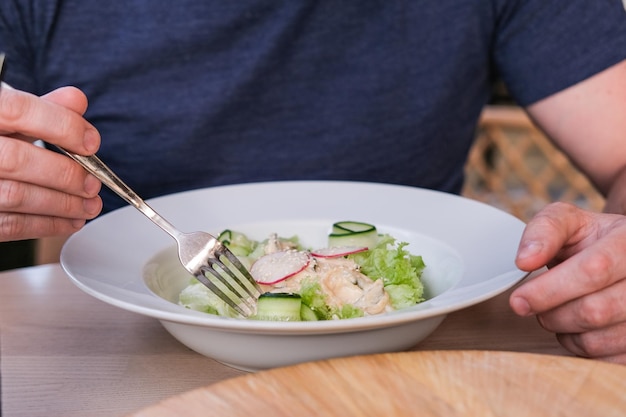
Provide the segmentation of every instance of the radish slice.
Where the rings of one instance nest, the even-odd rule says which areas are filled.
[[[311,259],[308,253],[294,250],[289,250],[285,251],[280,251],[265,255],[256,260],[249,270],[255,281],[261,284],[268,285],[274,284],[284,280],[304,270],[308,265]]]
[[[312,251],[311,254],[316,257],[325,258],[342,257],[351,254],[361,252],[368,250],[368,248],[363,246],[341,246],[335,247],[323,248]]]

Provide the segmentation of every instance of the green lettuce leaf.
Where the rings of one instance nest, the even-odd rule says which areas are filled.
[[[312,280],[304,280],[300,289],[300,293],[302,304],[310,308],[319,320],[323,320],[342,319],[362,317],[364,316],[363,310],[350,304],[345,304],[339,308],[335,306],[330,306],[327,302],[326,296],[323,292],[320,284]]]
[[[365,316],[364,315],[364,311],[363,310],[359,308],[349,304],[346,304],[342,306],[342,308],[338,311],[338,315],[340,319],[356,318]]]
[[[396,242],[395,238],[387,234],[379,235],[378,245],[367,251],[349,255],[361,268],[361,272],[374,280],[381,279],[390,297],[390,301],[395,310],[411,306],[424,300],[423,294],[424,290],[421,278],[425,265],[421,256],[413,255],[404,248],[409,244],[405,242]]]
[[[194,278],[191,281],[190,285],[184,288],[179,295],[179,305],[194,310],[211,314],[229,317],[237,317],[237,313],[228,305],[206,287]]]
[[[332,308],[327,305],[325,296],[319,283],[312,280],[304,279],[300,290],[300,294],[303,304],[307,306],[312,310],[319,320],[328,320],[332,319],[334,312]]]

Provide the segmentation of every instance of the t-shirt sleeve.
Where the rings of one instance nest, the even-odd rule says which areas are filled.
[[[626,59],[626,12],[621,0],[496,0],[496,7],[498,31],[495,39],[494,60],[500,76],[513,96],[520,105],[528,105],[577,83]]]

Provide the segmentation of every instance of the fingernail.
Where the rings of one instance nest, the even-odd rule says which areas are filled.
[[[93,198],[85,199],[83,203],[84,209],[86,213],[90,215],[94,215],[98,213],[100,211],[101,207],[101,201],[99,197],[97,197]]]
[[[81,219],[73,219],[72,221],[72,225],[75,229],[79,229],[83,227],[86,222],[85,220]]]
[[[535,241],[531,241],[522,244],[519,249],[517,254],[517,258],[520,259],[531,257],[536,255],[542,251],[544,245],[540,242]]]
[[[97,195],[100,190],[101,186],[101,182],[95,177],[94,176],[90,174],[86,176],[84,183],[84,190],[88,196],[93,196]]]
[[[510,304],[515,313],[521,316],[528,316],[532,314],[531,308],[528,302],[524,298],[520,297],[514,297],[510,299]]]
[[[590,358],[590,355],[582,339],[582,334],[570,334],[569,337],[572,342],[570,346],[572,353],[576,354],[577,356]]]
[[[85,132],[83,139],[83,144],[86,150],[91,153],[95,153],[99,147],[99,140],[100,140],[98,132],[92,128],[88,128]]]

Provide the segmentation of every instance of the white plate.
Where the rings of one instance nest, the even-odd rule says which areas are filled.
[[[449,313],[475,304],[502,293],[527,275],[515,267],[514,258],[524,225],[519,219],[482,203],[449,194],[403,186],[354,182],[287,181],[226,186],[180,193],[151,200],[150,205],[182,231],[204,230],[216,234],[226,228],[238,230],[260,240],[273,231],[285,236],[297,234],[306,246],[324,246],[331,223],[344,220],[367,222],[409,244],[408,249],[414,254],[422,255],[427,266],[423,277],[429,299],[414,307],[384,315],[336,321],[282,323],[222,318],[182,308],[175,303],[178,292],[188,280],[177,262],[173,240],[132,207],[126,207],[98,218],[68,240],[61,253],[61,264],[78,287],[94,297],[121,308],[156,318],[182,343],[203,354],[240,369],[255,370],[332,357],[403,350],[410,348],[429,335]]]

